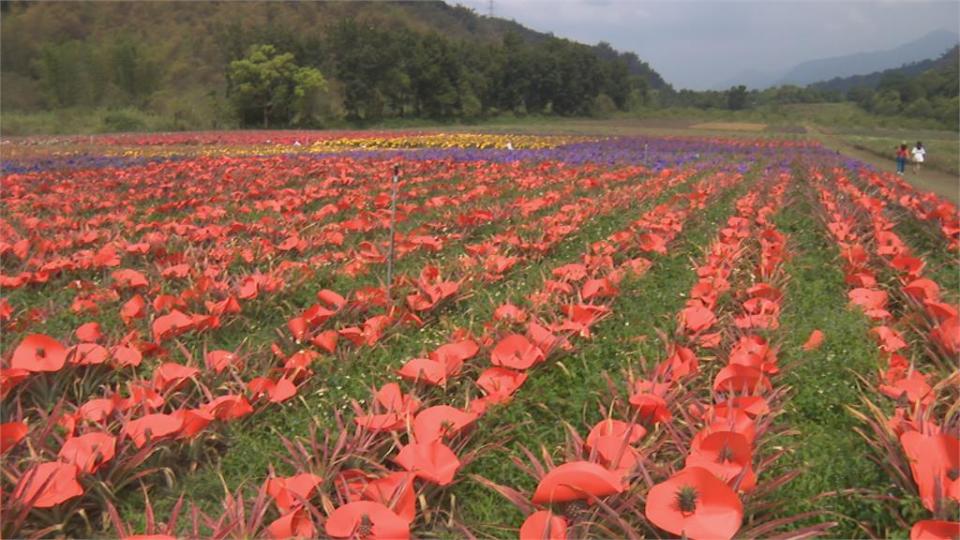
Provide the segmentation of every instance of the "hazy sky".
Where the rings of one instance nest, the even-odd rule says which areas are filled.
[[[494,0],[494,16],[512,19],[533,29],[591,44],[606,40],[617,49],[636,52],[676,88],[706,89],[748,70],[781,71],[803,61],[866,51],[890,49],[937,29],[957,31],[960,24],[960,2],[880,1],[855,1],[779,0],[757,1],[706,0],[640,1],[616,0]],[[467,6],[484,15],[488,12],[489,0],[447,0]]]

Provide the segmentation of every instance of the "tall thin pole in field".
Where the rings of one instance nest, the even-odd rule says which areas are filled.
[[[396,208],[399,174],[400,169],[399,164],[395,164],[393,170],[390,221],[390,233],[387,272],[387,297],[392,299],[391,293],[393,273],[395,242]]]

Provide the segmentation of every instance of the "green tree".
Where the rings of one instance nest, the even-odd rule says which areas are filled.
[[[293,123],[300,125],[314,125],[322,116],[324,92],[327,88],[327,83],[319,70],[309,67],[300,67],[294,72],[293,79],[295,101]]]
[[[39,57],[34,64],[48,102],[52,108],[95,104],[102,90],[102,78],[95,76],[99,70],[88,44],[74,40],[58,44],[47,44],[41,48]]]
[[[407,80],[401,75],[410,75],[406,66],[415,61],[413,47],[414,40],[404,31],[389,31],[365,24],[361,24],[352,19],[344,19],[330,29],[328,39],[329,45],[335,61],[336,77],[343,85],[344,104],[349,119],[377,120],[392,108],[401,111],[410,91]],[[416,82],[409,82],[414,87]]]
[[[134,104],[139,105],[157,89],[161,76],[160,63],[145,52],[143,47],[127,36],[116,41],[109,52],[113,69],[113,80],[116,86],[126,94]]]
[[[888,89],[875,95],[871,103],[871,110],[876,113],[887,116],[899,114],[901,107],[901,100],[900,95],[895,89]]]
[[[296,66],[293,53],[279,53],[273,45],[253,45],[245,58],[230,62],[228,72],[229,92],[236,111],[244,122],[249,121],[254,113],[261,118],[263,127],[269,127],[271,119],[282,123],[292,121],[296,114],[312,113],[317,93],[325,89],[326,83],[320,72],[314,68]]]
[[[870,104],[871,104],[875,93],[873,89],[867,87],[859,86],[850,90],[847,95],[848,99],[855,102],[865,109],[869,110]]]
[[[932,116],[936,118],[951,129],[956,130],[960,127],[960,101],[955,97],[952,98],[939,96],[931,99],[931,105],[933,109]]]
[[[416,61],[412,67],[412,81],[418,109],[425,117],[443,117],[455,115],[459,111],[461,95],[459,85],[462,70],[462,66],[458,57],[450,43],[440,34],[431,33],[423,36],[418,45],[416,55]]]
[[[727,92],[727,107],[731,110],[741,110],[746,108],[748,95],[745,85],[738,85],[740,86],[731,87]]]
[[[925,98],[922,97],[908,104],[904,110],[905,115],[914,117],[925,118],[934,117],[934,109],[930,102]]]
[[[617,59],[603,63],[601,68],[603,73],[602,86],[601,92],[612,99],[618,109],[625,110],[627,107],[631,92],[634,88],[634,82],[630,79],[635,79],[643,84],[646,89],[646,81],[638,77],[631,77],[629,73],[628,67],[624,61]]]

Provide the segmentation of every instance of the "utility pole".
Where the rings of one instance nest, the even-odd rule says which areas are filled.
[[[393,168],[391,204],[389,248],[388,255],[387,278],[387,297],[392,301],[392,285],[395,247],[396,206],[398,191],[398,184],[400,169],[400,164],[395,164]]]

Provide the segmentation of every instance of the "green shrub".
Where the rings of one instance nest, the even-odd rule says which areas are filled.
[[[143,113],[130,109],[108,111],[102,118],[102,131],[107,132],[118,132],[141,131],[145,130],[147,126]]]
[[[594,99],[590,108],[590,115],[594,117],[603,118],[607,118],[609,117],[618,110],[614,101],[608,96],[606,94],[600,93]]]

